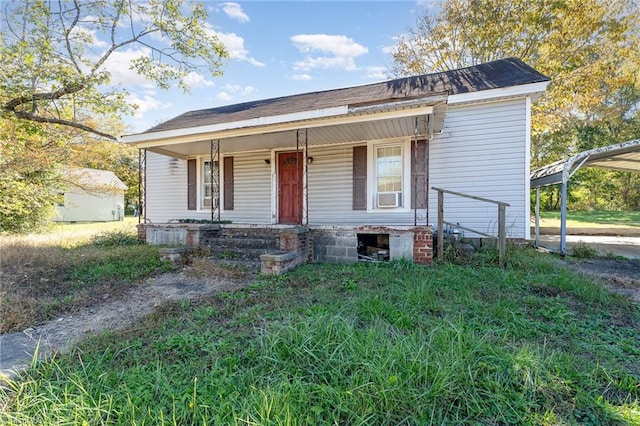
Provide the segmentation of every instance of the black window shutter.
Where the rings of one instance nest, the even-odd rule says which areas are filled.
[[[224,189],[224,210],[234,210],[234,171],[233,166],[234,164],[232,155],[231,157],[224,157],[224,167],[223,171],[224,175],[223,179]]]
[[[353,148],[353,189],[352,210],[367,210],[367,146],[357,146]]]
[[[426,155],[427,144],[425,140],[419,140],[417,143],[411,142],[411,172],[412,180],[411,184],[413,193],[411,197],[411,208],[415,209],[416,208],[420,209],[427,208],[427,178]]]
[[[187,184],[188,210],[197,210],[197,159],[188,159],[187,162],[187,177],[188,181]]]

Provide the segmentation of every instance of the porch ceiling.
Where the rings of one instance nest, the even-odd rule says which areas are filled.
[[[382,139],[414,136],[417,115],[403,117],[353,123],[339,124],[308,128],[307,133],[308,147]],[[276,149],[296,148],[296,130],[281,131],[223,138],[220,139],[220,154]],[[150,151],[181,158],[209,153],[211,139],[197,141],[178,144],[156,145],[147,149]],[[444,108],[435,108],[436,123],[431,124],[436,131],[441,129],[444,116]],[[424,123],[419,128],[419,133],[424,134]],[[303,123],[300,128],[305,129]]]

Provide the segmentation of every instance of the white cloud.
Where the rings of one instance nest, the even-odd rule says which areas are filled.
[[[139,107],[135,110],[134,117],[141,119],[144,117],[144,113],[148,111],[167,109],[173,105],[169,102],[164,102],[148,94],[145,94],[141,96],[135,93],[132,93],[127,96],[127,100],[130,104],[134,104]]]
[[[256,90],[253,86],[247,86],[243,87],[239,85],[226,84],[223,88],[225,91],[233,93],[237,93],[243,95],[248,95],[257,92],[257,88]]]
[[[186,75],[184,79],[184,83],[192,89],[202,87],[211,87],[215,85],[215,83],[211,81],[206,79],[202,74],[192,71]]]
[[[378,66],[368,66],[370,67],[366,67],[366,72],[365,77],[368,79],[385,80],[388,78],[387,73],[387,69],[386,67]]]
[[[290,37],[290,39],[299,50],[304,53],[308,53],[315,50],[318,50],[325,53],[329,53],[339,57],[356,57],[368,52],[367,48],[357,43],[352,39],[346,36],[342,35],[312,34],[301,34]]]
[[[309,74],[303,73],[301,74],[295,74],[290,77],[294,80],[303,81],[307,81],[312,79],[312,78]]]
[[[133,87],[140,86],[148,88],[154,87],[153,83],[146,79],[131,68],[131,61],[136,58],[143,56],[147,57],[151,57],[151,49],[144,47],[140,47],[123,50],[117,50],[112,53],[104,65],[105,69],[111,73],[111,85],[120,85],[126,87]]]
[[[232,2],[229,2],[221,4],[223,12],[230,18],[243,23],[251,21],[250,20],[249,16],[243,11],[241,5],[237,3]]]
[[[72,30],[70,34],[71,38],[77,38],[84,41],[86,45],[97,48],[105,48],[110,45],[106,42],[100,39],[96,36],[97,32],[95,29],[91,29],[87,28],[77,25]]]
[[[295,62],[293,69],[297,71],[309,71],[315,69],[327,69],[332,68],[343,69],[348,71],[358,70],[353,57],[326,57],[307,58],[303,60]]]
[[[381,51],[385,54],[389,55],[393,55],[397,51],[397,47],[400,42],[405,41],[407,40],[407,36],[405,34],[402,34],[395,36],[391,39],[394,41],[394,44],[389,46],[382,46]]]
[[[295,62],[294,66],[294,70],[299,71],[309,71],[313,69],[320,69],[335,68],[350,71],[356,70],[355,58],[368,52],[367,48],[357,43],[352,39],[343,35],[311,34],[301,34],[290,37],[290,39],[296,48],[303,53],[309,54],[306,58]],[[313,52],[319,52],[319,55],[313,56]]]
[[[263,67],[265,64],[248,55],[249,51],[244,46],[244,38],[241,37],[234,33],[224,33],[215,31],[208,23],[204,30],[216,36],[223,43],[229,53],[231,59],[234,59],[242,61],[246,61],[257,67]]]
[[[245,86],[242,91],[241,93],[246,96],[257,92],[257,89],[252,86]]]
[[[243,86],[237,85],[227,84],[222,87],[222,91],[217,94],[216,97],[217,99],[225,101],[230,101],[239,96],[241,97],[245,97],[257,92],[256,88],[252,86]]]

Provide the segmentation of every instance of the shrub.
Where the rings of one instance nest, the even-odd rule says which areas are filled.
[[[105,247],[128,246],[137,245],[141,243],[137,236],[131,232],[123,231],[111,231],[102,233],[92,238],[91,243],[96,246]]]
[[[585,259],[592,259],[598,257],[598,252],[595,248],[591,247],[584,242],[580,241],[575,245],[571,248],[571,254],[575,257]]]

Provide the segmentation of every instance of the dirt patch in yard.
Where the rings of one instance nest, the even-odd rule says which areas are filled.
[[[626,260],[612,259],[591,259],[587,260],[565,260],[566,264],[571,268],[575,270],[596,278],[602,282],[604,286],[613,291],[624,295],[639,303],[640,301],[640,259],[630,259]]]
[[[28,328],[21,332],[0,334],[0,384],[3,374],[11,377],[28,366],[36,349],[41,357],[47,357],[60,352],[66,352],[77,343],[90,335],[106,331],[117,331],[131,326],[158,307],[168,302],[198,298],[222,292],[232,291],[242,288],[254,278],[253,274],[237,267],[218,266],[207,259],[202,259],[198,268],[187,267],[176,273],[167,273],[147,279],[135,286],[112,295],[108,294],[103,295],[98,303],[94,303],[79,311],[66,314],[46,323]]]

